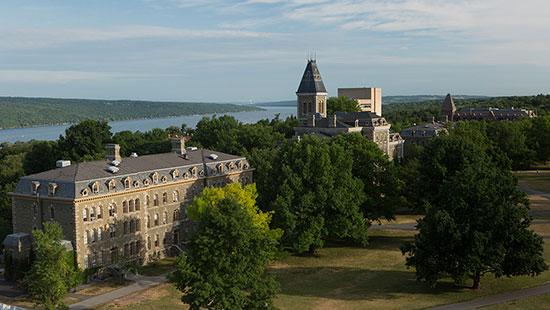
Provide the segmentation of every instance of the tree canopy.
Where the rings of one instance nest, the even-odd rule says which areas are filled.
[[[190,206],[192,216],[197,220],[197,227],[192,235],[185,254],[178,258],[177,269],[169,279],[183,292],[182,301],[190,305],[190,309],[265,309],[273,308],[272,299],[278,288],[275,279],[266,273],[267,263],[274,258],[277,248],[279,232],[270,230],[265,224],[269,225],[269,216],[261,213],[251,200],[254,195],[253,187],[242,188],[236,184],[227,189],[206,189]]]
[[[529,229],[530,219],[528,212],[528,201],[524,193],[517,188],[517,182],[509,169],[491,148],[490,144],[480,143],[470,136],[464,134],[439,137],[428,145],[424,154],[422,172],[424,181],[429,183],[425,185],[423,195],[428,197],[425,217],[417,222],[419,231],[414,241],[402,247],[402,251],[407,257],[407,266],[416,268],[417,278],[433,285],[442,277],[449,274],[458,284],[469,278],[473,279],[473,288],[478,288],[483,274],[492,273],[497,277],[527,274],[536,275],[547,269],[543,256],[543,239]]]
[[[357,112],[361,111],[356,100],[351,99],[347,97],[342,96],[340,97],[332,97],[327,100],[327,115],[330,115],[335,113],[336,112]]]

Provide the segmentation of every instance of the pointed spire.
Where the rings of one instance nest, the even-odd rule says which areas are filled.
[[[448,121],[453,121],[454,119],[454,115],[457,109],[456,108],[456,104],[455,106],[454,100],[450,94],[447,94],[447,95],[444,100],[442,107],[442,114],[446,119]]]
[[[300,84],[297,93],[326,93],[326,89],[323,82],[319,71],[315,59],[309,59]]]

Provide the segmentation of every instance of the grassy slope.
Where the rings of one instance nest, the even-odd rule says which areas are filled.
[[[117,100],[58,99],[54,98],[33,98],[11,97],[0,97],[0,128],[6,128],[32,126],[48,124],[73,123],[87,118],[110,121],[115,120],[164,117],[199,114],[250,111],[258,110],[257,107],[228,104],[180,102],[164,102]]]
[[[416,282],[414,270],[409,270],[404,266],[405,261],[399,250],[399,245],[413,237],[413,232],[393,231],[372,231],[369,245],[365,249],[341,245],[332,245],[320,250],[318,257],[307,257],[289,256],[281,259],[272,265],[271,272],[280,280],[281,290],[275,301],[277,308],[285,309],[420,309],[438,305],[451,303],[537,285],[550,282],[550,272],[548,271],[537,277],[495,278],[489,274],[482,279],[482,288],[477,291],[466,288],[455,288],[450,279],[443,280],[436,289],[430,289],[425,284]],[[141,309],[181,309],[180,294],[169,286],[162,286],[146,294],[152,294],[151,298],[146,299],[129,297],[105,307],[105,309],[131,309],[137,306]],[[542,197],[531,196],[535,220],[532,227],[546,239],[550,238],[550,214],[550,201]],[[498,306],[507,309],[523,308],[532,309],[550,308],[550,295],[529,298],[524,302]],[[535,176],[520,176],[520,183],[523,188],[546,182],[545,175]],[[545,248],[545,258],[550,264],[550,243]],[[408,216],[398,218],[399,222],[410,222],[413,218]]]

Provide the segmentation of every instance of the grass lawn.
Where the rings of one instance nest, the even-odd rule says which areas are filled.
[[[414,270],[409,270],[404,266],[405,260],[398,247],[404,242],[411,239],[415,232],[408,231],[397,231],[371,230],[370,244],[365,248],[342,245],[330,245],[320,250],[318,257],[285,256],[271,265],[270,271],[280,282],[281,290],[275,300],[275,305],[282,309],[419,309],[473,299],[479,297],[530,287],[550,282],[550,271],[546,272],[537,277],[494,278],[491,274],[486,276],[481,280],[481,289],[474,291],[468,288],[456,288],[450,279],[442,280],[436,289],[428,288],[425,284],[416,282]],[[136,307],[140,309],[181,309],[180,293],[167,283],[140,293],[123,298],[102,309],[128,309]],[[534,220],[531,228],[550,241],[550,199],[543,197],[531,196]],[[489,309],[550,309],[550,294],[495,306]],[[520,176],[521,187],[550,192],[550,174]],[[397,218],[397,223],[408,223],[415,220],[415,216],[401,216]],[[544,256],[550,264],[550,242],[546,242]]]
[[[139,275],[152,276],[159,276],[167,273],[174,270],[174,266],[177,258],[171,257],[166,257],[150,264],[140,267],[138,271]]]

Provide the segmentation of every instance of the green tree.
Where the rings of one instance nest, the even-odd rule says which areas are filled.
[[[190,207],[195,210],[194,215],[198,220],[196,230],[191,237],[186,253],[178,257],[177,269],[170,277],[170,281],[183,292],[182,301],[190,305],[191,309],[272,309],[272,299],[279,288],[274,278],[266,273],[267,263],[273,259],[277,249],[277,232],[263,226],[262,221],[258,222],[254,219],[265,218],[260,211],[250,212],[258,207],[250,208],[250,190],[235,188],[229,192],[206,189]]]
[[[524,127],[526,126],[526,122],[518,121],[500,121],[498,122],[488,122],[487,125],[486,133],[488,137],[497,148],[510,159],[513,169],[528,169],[533,164],[536,154],[536,153],[527,146],[527,138]]]
[[[273,187],[263,190],[263,196],[262,201],[270,201],[269,210],[274,211],[274,226],[284,230],[283,241],[284,245],[299,253],[307,252],[314,253],[317,248],[322,247],[326,239],[351,239],[361,244],[366,244],[367,238],[367,224],[359,206],[364,202],[363,183],[352,175],[352,159],[342,146],[330,143],[328,139],[306,136],[300,141],[290,141],[283,145],[268,176]],[[269,181],[258,180],[264,184]]]
[[[64,307],[63,300],[70,288],[76,287],[78,280],[74,262],[74,257],[60,242],[63,237],[62,227],[57,222],[45,222],[43,230],[37,230],[33,231],[35,260],[32,265],[31,269],[25,277],[23,281],[29,293],[36,302],[48,309],[56,309],[60,307]]]
[[[382,219],[390,220],[394,218],[396,208],[403,204],[403,199],[400,194],[402,183],[398,176],[398,172],[393,164],[377,145],[360,134],[354,133],[355,134],[341,135],[333,139],[333,143],[341,146],[352,156],[352,174],[357,178],[362,181],[364,185],[365,200],[360,207],[368,220],[375,221]]]
[[[228,115],[224,115],[219,117],[215,116],[211,118],[205,117],[197,123],[193,138],[194,141],[199,143],[202,147],[232,154],[239,154],[242,149],[241,145],[238,142],[238,131],[241,125],[234,117]]]
[[[545,115],[547,116],[538,117],[532,120],[532,124],[530,128],[526,131],[527,138],[529,142],[533,147],[535,151],[537,160],[543,162],[547,162],[550,158],[550,115]]]
[[[38,142],[33,142],[30,151],[26,153],[23,162],[23,166],[26,174],[32,174],[48,170],[55,168],[57,160],[62,159],[57,142],[51,141],[36,141]]]
[[[431,155],[423,157],[423,173],[430,171],[429,175],[435,188],[423,194],[431,196],[426,208],[426,216],[418,222],[419,233],[415,236],[415,240],[402,246],[402,251],[406,256],[407,266],[416,268],[417,279],[426,281],[433,286],[439,279],[449,274],[458,284],[469,278],[473,279],[473,288],[478,289],[483,274],[492,273],[496,276],[536,275],[547,269],[543,256],[543,239],[529,229],[530,219],[528,212],[528,201],[524,193],[517,188],[517,182],[508,167],[501,165],[498,158],[493,157],[490,148],[461,135],[451,135],[437,138],[426,148],[425,153]]]
[[[343,96],[339,97],[332,97],[327,100],[327,115],[330,115],[335,113],[336,112],[359,112],[360,110],[357,101]]]
[[[112,135],[109,124],[105,121],[85,120],[68,128],[65,132],[65,136],[59,136],[59,144],[60,148],[67,158],[77,162],[92,160],[96,160],[104,158],[105,152],[105,145],[111,141]]]

